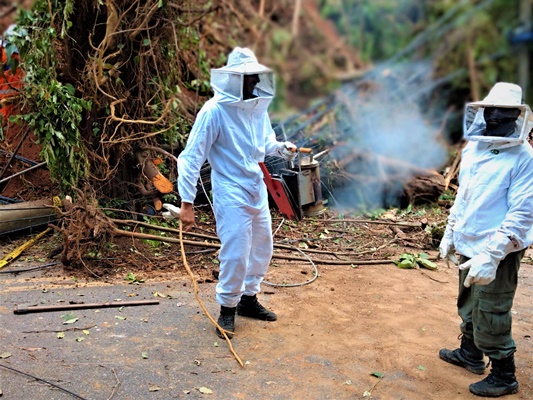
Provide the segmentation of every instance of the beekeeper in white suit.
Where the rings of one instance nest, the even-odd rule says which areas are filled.
[[[259,304],[256,296],[273,254],[273,240],[267,188],[263,180],[263,174],[258,163],[264,161],[265,155],[278,155],[288,160],[294,157],[296,148],[291,142],[277,142],[267,111],[274,96],[274,82],[272,70],[258,62],[251,49],[237,47],[229,54],[227,66],[211,70],[211,83],[215,96],[206,102],[198,114],[184,150],[178,157],[178,190],[182,200],[179,216],[186,231],[194,225],[193,207],[200,169],[207,158],[211,168],[212,197],[218,236],[221,242],[219,282],[216,287],[216,300],[222,306],[218,323],[231,338],[235,328],[235,314],[267,321],[276,321],[277,315]],[[217,328],[217,334],[222,337],[221,332]]]
[[[471,384],[469,390],[477,396],[497,397],[518,392],[518,383],[516,379],[514,357],[516,346],[511,333],[512,316],[511,310],[516,290],[520,263],[525,251],[533,242],[533,151],[530,144],[525,140],[532,127],[530,108],[522,102],[522,91],[518,85],[501,82],[495,85],[483,101],[466,104],[464,126],[465,138],[468,142],[463,151],[459,179],[459,188],[440,247],[441,257],[453,259],[455,250],[460,256],[459,265],[459,291],[457,301],[458,312],[462,320],[461,327],[462,336],[460,347],[454,350],[441,349],[438,356],[445,361],[460,366],[475,374],[483,374],[485,370],[484,356],[488,356],[492,365],[490,374],[479,382]]]

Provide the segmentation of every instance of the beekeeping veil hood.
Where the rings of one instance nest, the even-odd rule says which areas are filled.
[[[465,106],[463,131],[465,139],[473,141],[477,141],[490,143],[496,148],[502,148],[515,146],[524,143],[528,134],[533,127],[533,117],[530,109],[528,105],[522,103],[522,91],[520,86],[511,83],[497,82],[484,100],[476,102],[467,103]],[[487,124],[484,117],[484,110],[489,107],[520,109],[520,114],[514,124],[514,130],[510,129],[509,135],[504,136],[489,136],[487,132]]]
[[[275,94],[274,85],[274,77],[271,69],[259,63],[253,52],[247,48],[236,47],[228,56],[227,66],[211,70],[211,85],[215,93],[215,98],[218,103],[241,106],[246,107],[246,105],[260,106],[266,109],[272,100]],[[243,99],[243,83],[245,75],[253,75],[258,74],[260,81],[255,88],[254,93],[257,97],[246,100]]]

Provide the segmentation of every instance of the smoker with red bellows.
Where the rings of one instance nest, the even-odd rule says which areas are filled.
[[[297,154],[296,161],[290,163],[290,168],[282,168],[275,174],[270,173],[264,163],[260,163],[262,169],[265,177],[264,179],[272,198],[282,215],[287,218],[293,220],[300,220],[305,216],[310,216],[317,215],[323,212],[324,204],[324,200],[322,196],[320,174],[320,166],[317,159],[325,154],[330,150],[326,150],[314,155],[311,148],[301,147],[293,149]]]

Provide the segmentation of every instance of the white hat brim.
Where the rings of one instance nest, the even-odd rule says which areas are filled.
[[[489,101],[482,100],[482,101],[467,103],[467,106],[478,107],[488,107],[509,108],[518,108],[523,110],[529,108],[528,105],[524,104],[506,104]]]
[[[215,69],[212,69],[215,71],[232,73],[245,74],[254,74],[269,73],[273,71],[271,69],[259,63],[255,62],[248,63],[244,63],[239,65],[229,67],[227,66]]]

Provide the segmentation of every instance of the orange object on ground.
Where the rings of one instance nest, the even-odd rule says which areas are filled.
[[[14,113],[12,101],[12,98],[17,95],[23,84],[24,73],[20,67],[18,67],[19,57],[18,53],[13,53],[11,56],[11,60],[8,59],[5,47],[0,48],[1,53],[0,58],[1,65],[0,68],[0,112],[3,117],[3,123],[7,123],[7,118]],[[15,71],[13,71],[13,66],[16,65]]]

